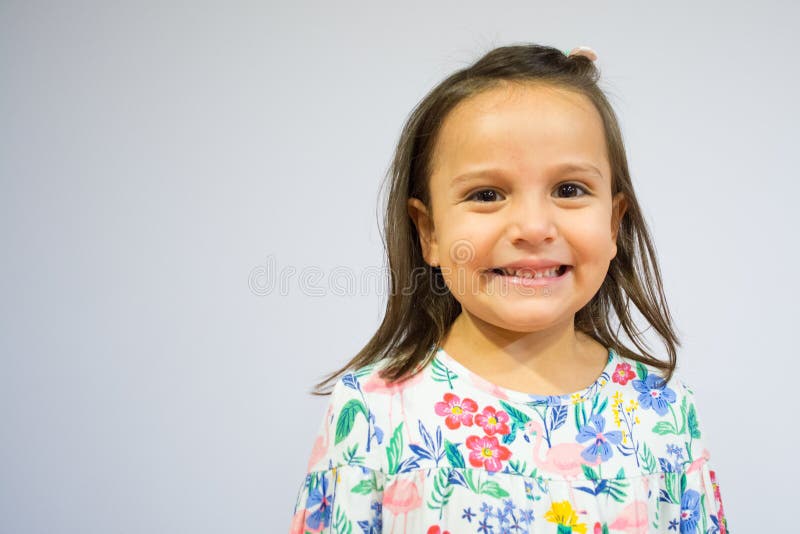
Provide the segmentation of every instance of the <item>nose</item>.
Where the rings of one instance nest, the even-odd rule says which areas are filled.
[[[532,193],[527,195],[518,196],[509,208],[507,230],[507,234],[512,243],[517,244],[523,242],[528,242],[532,244],[536,244],[545,240],[552,240],[556,238],[558,232],[555,217],[556,208],[539,194]]]

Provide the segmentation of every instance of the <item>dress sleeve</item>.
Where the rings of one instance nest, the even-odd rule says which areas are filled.
[[[335,384],[319,431],[313,445],[305,477],[298,491],[289,533],[300,534],[326,532],[381,532],[382,503],[384,475],[371,461],[384,438],[381,429],[377,428],[356,375],[349,373]]]
[[[690,488],[683,493],[681,509],[691,512],[695,510],[703,516],[697,519],[710,522],[703,532],[717,532],[721,534],[729,533],[719,486],[709,450],[706,446],[706,439],[701,430],[698,414],[696,399],[692,388],[681,379],[679,381],[682,392],[685,396],[685,402],[686,440],[689,457],[687,461],[686,473],[699,479],[697,491]]]

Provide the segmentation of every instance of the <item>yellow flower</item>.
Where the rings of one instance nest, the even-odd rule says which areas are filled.
[[[586,524],[578,523],[578,517],[569,501],[560,501],[552,504],[550,509],[545,514],[545,519],[558,525],[572,528],[572,532],[576,533],[585,534],[587,528]]]
[[[583,400],[581,397],[580,393],[575,393],[571,396],[572,402],[572,404],[575,405],[581,402],[583,402]]]
[[[635,419],[635,423],[637,424],[641,423],[640,422],[638,415]]]

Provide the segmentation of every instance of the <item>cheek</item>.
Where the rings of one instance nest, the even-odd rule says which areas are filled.
[[[586,262],[603,262],[609,259],[613,253],[614,242],[612,238],[610,223],[603,218],[594,217],[579,221],[570,226],[567,237],[574,252],[579,260]]]

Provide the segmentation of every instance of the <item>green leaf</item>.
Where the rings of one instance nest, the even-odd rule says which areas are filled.
[[[625,477],[624,469],[625,468],[621,467],[617,474],[615,478],[618,480],[624,479]]]
[[[654,473],[656,469],[656,461],[654,456],[651,451],[646,442],[643,445],[643,449],[640,458],[645,469],[649,473]]]
[[[451,390],[454,389],[453,381],[459,377],[447,367],[440,362],[438,358],[434,358],[432,361],[432,377],[435,382],[447,382]]]
[[[427,506],[433,510],[439,510],[439,519],[441,519],[443,511],[447,504],[455,488],[449,483],[449,471],[446,469],[439,469],[434,481],[433,490],[430,494]]]
[[[475,471],[471,469],[467,469],[464,473],[464,477],[468,487],[474,492],[472,493],[478,493],[478,489],[473,478]]]
[[[530,417],[526,414],[513,406],[502,400],[499,401],[499,402],[503,408],[509,415],[513,421],[515,423],[524,427],[525,423],[530,422]]]
[[[335,444],[339,443],[349,435],[353,427],[355,419],[358,413],[362,413],[366,419],[368,417],[367,410],[363,403],[357,399],[352,399],[344,405],[339,414],[336,426],[335,440]]]
[[[495,481],[484,481],[481,485],[479,494],[484,494],[489,495],[493,497],[498,498],[508,497],[509,493],[505,490]]]
[[[701,433],[699,429],[696,412],[695,405],[691,404],[689,408],[687,420],[688,420],[688,426],[691,437],[697,439],[701,438]]]
[[[643,381],[646,380],[647,375],[648,373],[647,369],[642,363],[637,361],[636,365],[638,378]]]
[[[333,524],[335,532],[343,534],[352,534],[352,524],[350,521],[342,511],[340,507],[336,505],[334,515],[334,520]]]
[[[369,494],[375,489],[375,481],[371,479],[369,480],[361,480],[357,485],[353,487],[351,491],[354,493],[365,495]]]
[[[605,397],[602,402],[603,403],[600,403],[599,407],[595,413],[598,414],[602,414],[606,407],[607,407],[608,401],[608,397]]]
[[[599,475],[589,466],[585,464],[581,464],[582,469],[586,477],[596,483],[599,479]]]
[[[390,474],[396,474],[399,466],[403,445],[403,441],[402,430],[403,422],[401,422],[394,431],[391,439],[387,448],[388,472]]]
[[[666,421],[660,421],[653,427],[652,431],[657,434],[662,435],[673,434],[677,434],[677,430],[674,426],[672,422]]]
[[[465,462],[462,453],[458,449],[457,445],[454,444],[447,440],[445,440],[444,443],[446,456],[452,468],[465,468]]]

